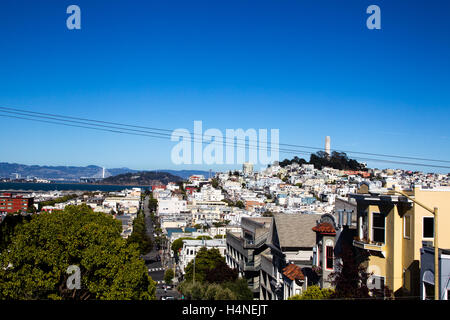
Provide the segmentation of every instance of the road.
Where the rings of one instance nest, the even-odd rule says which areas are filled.
[[[161,297],[167,296],[171,296],[175,298],[175,299],[179,299],[180,297],[179,293],[175,290],[165,290],[164,287],[165,287],[163,282],[165,270],[160,259],[157,261],[153,261],[146,264],[149,271],[149,275],[151,276],[153,280],[158,282],[156,291],[156,295],[157,299],[161,299]],[[155,231],[149,208],[148,207],[149,200],[149,196],[146,196],[144,200],[143,207],[145,218],[146,228],[146,232],[153,242],[155,241],[154,233]],[[160,257],[162,252],[158,251],[155,244],[151,252],[150,252],[145,256],[152,257]]]

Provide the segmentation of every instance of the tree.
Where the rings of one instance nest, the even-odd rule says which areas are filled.
[[[210,283],[217,283],[230,282],[235,281],[238,277],[238,272],[236,269],[232,269],[228,266],[224,260],[222,261],[218,261],[216,265],[205,273],[205,280]]]
[[[184,295],[187,300],[242,300],[238,294],[228,287],[221,285],[213,283],[204,283],[184,281],[178,286],[178,290]],[[245,284],[247,290],[249,291],[251,298],[246,300],[251,300],[253,297],[251,292]],[[247,282],[243,279],[242,279],[245,283]]]
[[[217,178],[213,178],[211,181],[211,186],[216,189],[219,187],[219,182]]]
[[[314,286],[309,286],[306,291],[301,294],[292,296],[287,300],[317,300],[330,299],[332,298],[334,294],[334,290],[325,288],[323,289],[316,285],[312,285]]]
[[[223,287],[228,289],[236,295],[236,300],[253,300],[253,294],[251,290],[249,289],[247,281],[245,278],[238,278],[235,280],[222,283]]]
[[[16,226],[22,224],[24,220],[29,221],[32,217],[29,215],[24,216],[20,214],[8,214],[4,219],[0,225],[0,254],[12,241],[14,237],[14,233]]]
[[[334,296],[338,298],[355,298],[353,299],[364,298],[386,296],[391,297],[391,291],[386,286],[384,292],[373,289],[369,289],[367,285],[367,281],[372,274],[367,272],[366,267],[361,263],[368,259],[367,253],[360,251],[356,251],[348,245],[344,245],[340,256],[341,260],[337,266],[336,271],[329,275],[335,288],[335,292]]]
[[[0,256],[0,299],[135,299],[155,299],[155,282],[148,276],[148,272],[143,260],[139,259],[139,252],[136,245],[127,243],[120,235],[122,230],[121,224],[111,216],[100,212],[95,212],[85,204],[80,206],[67,206],[64,211],[57,211],[33,216],[30,222],[26,222],[16,227],[14,238]],[[81,289],[67,290],[66,283],[69,276],[66,272],[69,265],[77,265],[81,271]]]
[[[238,300],[236,294],[232,292],[229,288],[224,288],[226,289],[221,289],[217,291],[215,295],[214,300]]]
[[[179,250],[183,247],[183,240],[195,240],[194,238],[190,237],[181,237],[172,242],[171,248],[175,256],[179,256],[178,255]]]
[[[145,223],[145,219],[144,214],[140,213],[136,217],[133,222],[133,230],[132,234],[128,237],[127,242],[130,243],[135,243],[138,247],[141,254],[144,255],[152,250],[154,245],[150,237],[147,233]]]
[[[185,270],[185,280],[178,287],[181,292],[185,295],[187,299],[216,300],[253,300],[253,293],[249,288],[246,280],[242,278],[238,279],[238,272],[228,267],[223,256],[220,254],[219,250],[215,248],[207,250],[204,246],[198,252],[195,259],[195,283],[193,273],[194,260],[189,263]]]
[[[241,209],[245,208],[245,207],[244,203],[240,200],[238,200],[235,204],[235,206]]]
[[[214,248],[208,250],[203,246],[197,253],[195,259],[195,281],[201,282],[205,281],[207,273],[212,269],[216,267],[220,262],[224,261],[224,257],[220,253],[218,249]],[[185,269],[185,279],[191,282],[194,278],[193,269],[194,259],[188,263]]]
[[[167,269],[164,275],[164,280],[166,284],[170,285],[175,275],[173,269]]]
[[[205,235],[201,236],[199,236],[195,239],[200,240],[212,240],[212,237]]]
[[[158,200],[154,198],[152,194],[150,194],[149,202],[148,203],[148,207],[151,212],[156,212],[158,205]]]
[[[190,300],[200,300],[204,299],[206,290],[207,290],[207,286],[204,284],[198,282],[184,281],[178,286],[178,290],[184,295],[185,299]]]

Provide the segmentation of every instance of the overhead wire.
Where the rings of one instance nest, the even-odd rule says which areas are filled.
[[[0,114],[1,116],[39,122],[63,125],[74,127],[84,128],[123,134],[143,136],[167,139],[171,139],[173,134],[174,130],[154,128],[127,124],[67,116],[58,115],[49,113],[34,112],[11,108],[0,107],[0,112],[8,114]],[[227,146],[242,148],[246,148],[250,150],[262,150],[278,151],[285,154],[296,154],[310,155],[315,152],[301,150],[275,147],[269,146],[267,142],[265,147],[260,145],[253,145],[250,143],[257,143],[257,141],[242,139],[236,137],[232,137],[233,141],[231,144],[227,141],[221,142]],[[370,158],[355,156],[355,160],[364,161],[370,161],[397,164],[450,169],[450,166],[437,165],[412,162],[398,161],[386,159]],[[206,143],[210,141],[203,141],[204,137],[214,138],[214,142],[218,144],[217,136],[209,135],[202,135],[200,140],[195,138],[196,134],[185,136],[179,131],[177,135],[195,142]],[[450,161],[442,160],[390,155],[393,157],[411,159],[420,159],[424,161],[446,162]],[[279,143],[278,145],[297,147],[306,147],[297,145]],[[244,144],[234,143],[235,140],[244,142]],[[382,154],[368,153],[359,153],[364,154],[372,154],[378,156]],[[225,141],[229,138],[225,136]],[[15,113],[15,116],[10,115]]]

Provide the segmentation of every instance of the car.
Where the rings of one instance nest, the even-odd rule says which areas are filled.
[[[174,300],[176,299],[172,296],[166,296],[165,300]]]

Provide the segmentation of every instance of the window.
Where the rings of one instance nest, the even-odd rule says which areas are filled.
[[[383,243],[385,243],[385,218],[383,214],[374,212],[372,214],[372,240],[376,242]]]
[[[423,220],[423,238],[433,238],[434,236],[434,217],[424,217]]]
[[[409,239],[410,239],[411,235],[411,226],[410,222],[411,218],[409,215],[405,215],[403,220],[404,224],[404,238]]]
[[[329,246],[327,246],[326,249],[326,268],[329,269],[333,269],[333,247]]]
[[[434,300],[435,292],[434,286],[435,285],[424,282],[424,294],[425,292],[424,300]]]

